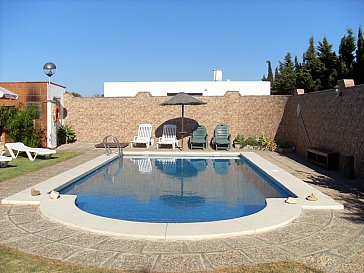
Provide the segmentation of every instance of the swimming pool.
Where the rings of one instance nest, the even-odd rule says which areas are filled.
[[[77,195],[76,204],[79,209],[92,214],[109,218],[139,222],[162,223],[188,223],[218,221],[237,218],[253,214],[265,208],[267,198],[285,198],[293,195],[242,157],[208,158],[184,157],[159,157],[146,156],[142,157],[124,157],[111,162],[60,190],[61,194]]]
[[[76,206],[77,195],[62,194],[59,199],[51,199],[49,193],[53,190],[58,191],[63,188],[86,175],[96,171],[116,159],[119,155],[101,155],[87,162],[77,166],[1,200],[1,204],[8,205],[30,205],[39,206],[40,213],[47,219],[77,230],[95,232],[99,234],[134,239],[169,240],[194,240],[218,238],[255,234],[272,230],[284,226],[300,216],[302,209],[343,209],[343,205],[338,203],[334,200],[301,180],[253,152],[197,152],[178,152],[178,156],[186,158],[198,156],[203,157],[212,157],[216,159],[224,159],[223,156],[237,157],[241,156],[248,161],[251,166],[261,174],[270,178],[297,197],[295,203],[287,203],[285,198],[266,198],[266,207],[258,212],[247,216],[227,220],[206,222],[186,223],[154,223],[120,220],[99,216],[85,212]],[[156,151],[137,152],[125,151],[123,155],[141,158],[150,155],[162,157],[175,156],[175,153]],[[150,166],[141,162],[136,161],[134,166],[136,171],[144,171],[147,177]],[[308,195],[313,193],[317,196],[318,200],[314,202],[305,199]],[[115,177],[111,169],[105,175],[111,183]],[[33,197],[30,193],[33,186],[42,193]],[[125,170],[115,167],[114,172]],[[209,165],[210,171],[214,167]]]

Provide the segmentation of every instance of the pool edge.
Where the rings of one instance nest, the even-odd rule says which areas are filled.
[[[252,152],[226,153],[203,153],[193,153],[194,156],[237,156],[241,155],[281,184],[297,196],[297,204],[288,204],[284,202],[284,198],[267,199],[267,206],[257,213],[243,217],[229,220],[201,223],[185,223],[173,224],[141,223],[111,219],[93,215],[80,210],[75,204],[76,196],[62,195],[58,200],[50,199],[48,193],[52,190],[72,181],[86,172],[90,172],[103,165],[115,159],[117,155],[108,156],[103,155],[38,184],[34,187],[41,190],[42,196],[30,196],[30,188],[2,200],[1,204],[40,205],[40,211],[46,218],[70,227],[107,235],[137,239],[178,240],[191,240],[208,239],[229,237],[252,234],[269,231],[285,225],[299,217],[302,209],[343,209],[343,206],[311,186]],[[304,198],[312,192],[318,197],[318,201],[309,201]],[[149,153],[137,155],[166,155],[171,154],[165,152]],[[180,152],[176,156],[193,156],[187,152]],[[126,152],[125,155],[135,155]]]

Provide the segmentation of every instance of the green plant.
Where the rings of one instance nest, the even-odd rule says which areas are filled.
[[[238,144],[239,148],[243,148],[246,144],[245,143],[245,138],[242,134],[238,134],[234,140],[234,142],[235,148]]]
[[[245,145],[255,146],[259,146],[259,144],[255,136],[251,136],[245,139]]]
[[[14,107],[12,107],[0,106],[0,131],[2,131],[6,126],[11,118],[17,113],[17,109]]]
[[[9,110],[8,119],[4,127],[5,130],[8,131],[11,138],[14,142],[23,142],[26,146],[37,147],[39,146],[42,130],[39,126],[36,125],[36,121],[40,116],[40,111],[32,107],[26,107],[22,109],[16,107],[15,110]]]
[[[59,128],[57,134],[58,132],[58,142],[61,144],[67,144],[76,140],[76,135],[73,128],[71,126],[67,125],[64,125]]]
[[[258,145],[264,150],[274,151],[277,146],[277,145],[274,140],[274,139],[268,136],[263,132],[262,132],[258,138],[257,143],[258,141]]]

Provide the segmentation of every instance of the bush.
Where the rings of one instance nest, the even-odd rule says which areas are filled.
[[[59,144],[67,144],[75,141],[76,139],[76,135],[72,127],[67,125],[64,125],[59,128],[57,133],[58,137],[58,140]]]
[[[272,138],[268,136],[264,133],[261,133],[261,134],[258,139],[259,146],[264,150],[274,151],[275,150],[277,146],[275,142]]]
[[[258,136],[260,137],[252,136],[245,138],[242,134],[238,134],[234,141],[235,145],[239,145],[239,149],[249,145],[250,146],[257,146],[261,149],[265,150],[274,151],[277,146],[275,142],[272,138],[268,136],[264,133],[262,133]]]
[[[36,121],[40,116],[40,111],[34,108],[30,107],[26,107],[22,109],[18,108],[8,109],[7,116],[8,114],[8,119],[5,123],[3,128],[9,133],[9,135],[14,142],[23,142],[25,145],[33,147],[39,147],[42,130],[40,126],[36,126]]]
[[[248,137],[245,141],[246,145],[255,146],[259,146],[259,144],[255,136],[252,136]]]
[[[238,146],[240,147],[238,148],[243,148],[245,145],[245,138],[242,134],[238,134],[236,138],[234,139],[234,143],[235,147]]]

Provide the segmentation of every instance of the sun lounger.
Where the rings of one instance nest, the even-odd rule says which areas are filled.
[[[206,128],[202,125],[198,125],[192,132],[190,138],[190,149],[197,148],[207,149],[208,143],[208,137]]]
[[[17,143],[6,143],[5,146],[8,150],[12,158],[15,159],[21,152],[25,152],[30,160],[33,161],[36,159],[37,155],[42,155],[46,157],[47,158],[51,157],[51,155],[57,153],[55,152],[57,151],[43,148],[35,148],[29,147],[20,142],[15,142]],[[16,153],[13,151],[17,151]]]
[[[13,159],[10,157],[0,155],[0,167],[6,167],[9,161],[10,161]]]
[[[224,124],[218,124],[215,129],[213,138],[212,139],[212,144],[216,151],[220,147],[222,147],[224,149],[229,150],[231,146],[231,135],[230,135],[228,126]]]
[[[160,145],[172,145],[172,149],[174,150],[176,145],[177,146],[178,146],[178,142],[176,134],[176,125],[170,124],[165,124],[163,128],[163,132],[162,137],[159,137],[157,144],[156,142],[157,149],[158,149]]]
[[[154,140],[151,138],[152,130],[152,125],[150,124],[140,124],[139,127],[138,131],[138,135],[134,137],[130,144],[131,149],[135,144],[145,144],[147,149],[150,145],[152,146],[154,144]]]

